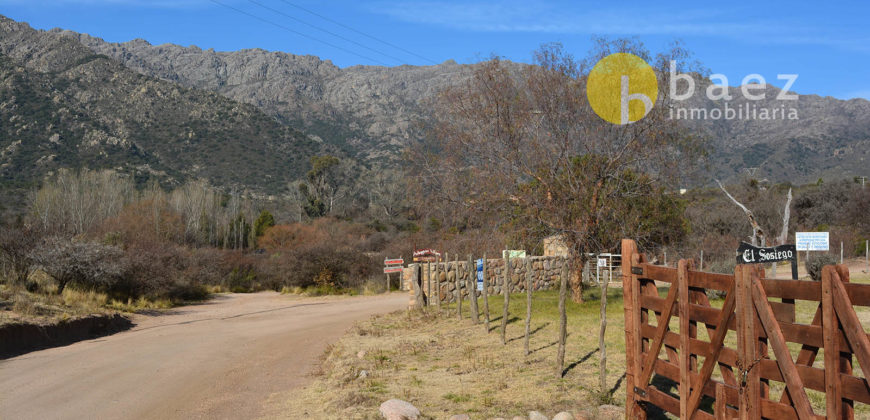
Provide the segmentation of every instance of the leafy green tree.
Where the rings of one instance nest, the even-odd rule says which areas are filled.
[[[275,226],[275,221],[273,216],[268,210],[263,210],[258,217],[255,222],[254,227],[255,236],[258,238],[262,236],[269,227]]]

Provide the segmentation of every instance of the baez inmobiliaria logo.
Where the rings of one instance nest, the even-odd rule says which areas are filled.
[[[739,90],[743,100],[739,105],[731,102],[736,99],[729,90],[727,78],[722,74],[713,74],[709,77],[711,84],[705,89],[706,98],[713,102],[716,107],[680,107],[679,104],[693,97],[695,92],[695,80],[691,75],[678,73],[676,61],[670,61],[668,98],[675,104],[669,110],[670,119],[704,120],[799,120],[797,108],[788,106],[798,99],[798,95],[788,92],[797,78],[798,74],[778,74],[777,79],[786,81],[785,86],[776,96],[774,106],[758,106],[756,102],[767,99],[766,80],[759,74],[751,74],[744,77]],[[656,74],[653,68],[641,58],[629,53],[615,53],[602,58],[592,69],[587,80],[587,97],[594,112],[603,119],[616,125],[626,125],[640,120],[652,110],[658,98],[659,88]],[[680,92],[677,85],[680,80],[684,82],[685,90]]]

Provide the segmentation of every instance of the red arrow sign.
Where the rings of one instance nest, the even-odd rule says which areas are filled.
[[[404,264],[404,260],[401,258],[397,258],[399,259],[385,259],[384,264],[387,265],[400,265]]]
[[[403,271],[403,267],[399,266],[394,266],[392,267],[385,267],[383,272],[388,274],[391,273],[401,272]]]

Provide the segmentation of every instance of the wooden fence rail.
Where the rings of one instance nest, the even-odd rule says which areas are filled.
[[[870,373],[870,341],[855,310],[855,306],[870,306],[870,285],[849,284],[849,273],[845,266],[828,266],[823,269],[821,282],[767,279],[759,266],[738,265],[733,275],[695,271],[690,261],[681,260],[676,268],[652,265],[638,251],[633,240],[622,241],[622,269],[624,289],[626,356],[626,419],[644,419],[652,407],[689,419],[853,419],[855,401],[870,405],[870,384],[864,377],[853,374],[853,358]],[[796,323],[795,299],[817,303],[811,324]],[[806,390],[814,390],[825,394],[824,413],[814,411]],[[725,292],[722,308],[712,306],[705,292],[709,289]],[[783,383],[784,390],[778,398],[771,395],[771,382]],[[787,343],[796,343],[801,346],[796,358],[792,356]],[[660,297],[659,286],[669,287],[666,297]],[[698,335],[699,328],[705,330],[707,341]],[[712,375],[718,366],[719,380]],[[676,393],[669,391],[675,383]],[[820,349],[824,358],[818,358]]]

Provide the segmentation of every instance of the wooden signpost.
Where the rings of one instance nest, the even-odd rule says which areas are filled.
[[[401,288],[401,285],[404,260],[400,257],[395,259],[385,259],[384,264],[385,264],[384,271],[386,278],[386,292],[390,292],[390,273],[399,273],[399,284]]]
[[[798,280],[797,251],[796,246],[792,244],[781,245],[774,247],[756,247],[745,242],[741,242],[737,250],[737,264],[753,264],[774,263],[784,261],[790,261],[792,272],[792,280]]]

